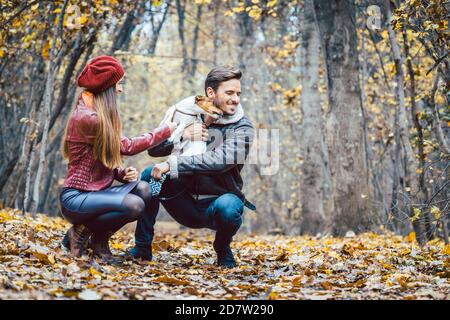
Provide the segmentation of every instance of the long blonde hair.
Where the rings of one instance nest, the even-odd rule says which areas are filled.
[[[106,168],[113,169],[122,165],[122,158],[120,150],[122,131],[122,125],[118,111],[116,87],[113,86],[100,93],[94,94],[94,105],[97,113],[98,121],[98,126],[95,137],[93,147],[94,159],[99,160]],[[62,151],[64,158],[68,158],[68,143],[67,139],[68,129],[68,123],[63,138],[63,146]]]

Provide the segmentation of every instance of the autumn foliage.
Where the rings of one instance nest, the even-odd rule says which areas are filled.
[[[156,225],[156,238],[153,245],[154,262],[140,262],[124,261],[122,265],[114,266],[104,264],[89,255],[75,259],[59,244],[68,225],[64,220],[41,215],[35,217],[12,210],[5,209],[0,212],[0,299],[175,299],[179,298],[202,299],[442,299],[450,299],[450,246],[445,246],[442,241],[435,240],[422,249],[416,243],[413,235],[401,237],[388,232],[379,235],[372,233],[356,235],[350,231],[344,238],[322,237],[307,237],[263,236],[239,234],[232,246],[240,265],[233,269],[225,269],[214,266],[215,254],[212,248],[213,233],[202,231],[182,231],[159,224]],[[133,245],[133,234],[125,230],[116,234],[111,241],[111,246],[115,254],[122,254]]]

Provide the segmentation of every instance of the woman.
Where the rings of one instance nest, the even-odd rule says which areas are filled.
[[[140,218],[146,212],[151,200],[151,195],[148,183],[138,181],[138,172],[132,167],[122,168],[122,156],[136,154],[155,146],[168,138],[176,127],[175,123],[168,123],[152,131],[131,139],[121,136],[121,122],[118,111],[117,94],[123,91],[121,80],[124,76],[124,69],[117,59],[107,56],[98,56],[90,61],[84,68],[77,81],[78,85],[86,89],[81,95],[68,121],[62,144],[64,157],[68,159],[68,172],[60,196],[61,211],[64,217],[74,225],[67,232],[64,242],[74,256],[81,256],[90,237],[90,246],[94,254],[112,262],[114,259],[109,248],[108,241],[111,236],[124,225]],[[124,183],[118,186],[111,186],[114,179]]]

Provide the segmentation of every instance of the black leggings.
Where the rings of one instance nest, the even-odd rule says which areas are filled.
[[[150,188],[148,183],[140,181],[124,198],[120,204],[115,201],[111,201],[111,197],[118,196],[113,194],[102,194],[101,191],[94,197],[90,200],[84,202],[83,207],[85,212],[81,213],[77,212],[73,212],[63,209],[64,216],[73,224],[84,224],[87,228],[95,233],[99,233],[110,232],[114,233],[126,224],[140,219],[150,206],[151,198]]]

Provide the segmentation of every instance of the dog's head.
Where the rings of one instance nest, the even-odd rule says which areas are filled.
[[[205,96],[196,96],[195,99],[195,104],[201,108],[205,113],[216,119],[220,118],[223,114],[222,110],[215,106],[212,100],[209,98]]]

